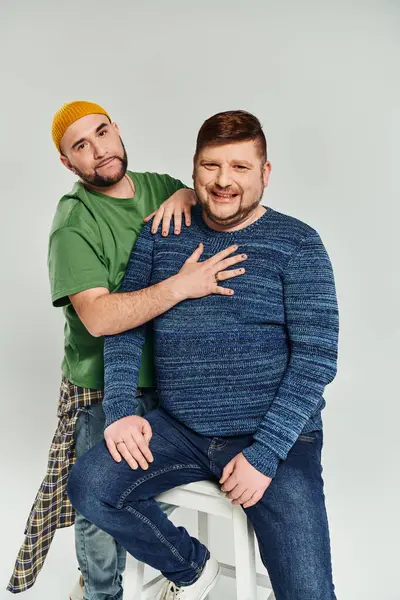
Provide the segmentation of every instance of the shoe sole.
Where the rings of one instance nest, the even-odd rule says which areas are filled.
[[[218,566],[218,570],[214,578],[208,585],[200,597],[199,600],[204,600],[213,588],[217,582],[221,574],[221,569],[219,564]]]

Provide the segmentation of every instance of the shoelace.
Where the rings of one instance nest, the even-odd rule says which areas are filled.
[[[173,582],[169,581],[165,583],[165,587],[161,596],[160,600],[182,600],[183,598],[184,589],[176,586]]]

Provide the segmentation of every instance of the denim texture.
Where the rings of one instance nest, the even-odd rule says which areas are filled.
[[[134,557],[148,564],[179,585],[191,585],[199,577],[209,554],[208,549],[182,527],[175,527],[154,499],[160,493],[179,485],[206,479],[218,481],[226,464],[236,455],[252,443],[252,435],[225,438],[205,436],[194,432],[174,419],[159,407],[146,416],[154,432],[149,445],[155,458],[148,470],[132,470],[125,461],[115,463],[103,441],[80,457],[72,469],[68,484],[68,494],[72,503],[84,517],[109,534]],[[245,510],[255,529],[262,561],[269,573],[277,600],[335,600],[332,576],[329,534],[323,487],[321,456],[323,433],[319,430],[299,437],[289,452],[286,460],[280,463],[275,477],[261,500],[254,506]]]
[[[80,512],[76,510],[75,529],[75,542],[76,554],[85,585],[85,600],[119,600],[123,597],[122,578],[126,561],[126,551],[113,537],[97,527],[85,518]],[[94,446],[104,440],[105,417],[102,404],[88,406],[82,410],[77,420],[75,432],[75,445],[76,455],[78,459]],[[143,416],[147,412],[151,411],[158,403],[157,397],[152,391],[138,398],[138,403],[137,413]],[[165,504],[161,508],[168,511],[170,507]]]

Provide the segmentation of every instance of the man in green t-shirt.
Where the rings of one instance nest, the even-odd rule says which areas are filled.
[[[168,175],[127,171],[127,155],[117,126],[102,107],[89,102],[73,102],[63,106],[54,116],[52,133],[62,164],[79,177],[71,192],[61,198],[57,207],[50,234],[48,261],[53,305],[63,307],[65,318],[65,340],[59,415],[73,415],[72,444],[69,449],[78,457],[103,438],[104,415],[101,403],[103,386],[103,336],[117,333],[139,326],[173,307],[184,297],[200,297],[215,293],[229,295],[231,290],[218,286],[218,281],[240,275],[239,269],[226,270],[244,259],[232,254],[237,248],[231,247],[206,261],[199,261],[202,251],[201,245],[176,274],[157,285],[133,293],[117,293],[132,249],[144,222],[154,215],[153,232],[161,223],[166,236],[173,215],[175,235],[180,233],[184,213],[186,226],[190,226],[190,208],[196,201],[193,191]],[[77,514],[75,518],[76,551],[81,574],[80,583],[70,596],[70,600],[119,600],[122,596],[122,574],[125,563],[125,551],[110,537]],[[140,409],[143,413],[155,404],[152,341],[149,337],[143,350],[139,379]],[[57,491],[57,499],[63,503],[64,519],[57,527],[69,524],[64,515],[69,508],[64,488]],[[120,457],[131,461],[126,446],[119,446]],[[65,435],[63,453],[70,442]],[[50,499],[56,505],[55,494]]]

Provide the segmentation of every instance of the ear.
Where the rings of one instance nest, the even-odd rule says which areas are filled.
[[[195,179],[196,163],[196,156],[193,156],[193,163],[192,178],[193,183]]]
[[[268,186],[269,178],[271,173],[272,167],[270,162],[268,161],[267,160],[263,168],[263,175],[264,187],[266,187]]]
[[[75,173],[75,171],[73,167],[67,157],[61,154],[60,156],[60,160],[63,165],[69,170],[74,173]]]
[[[111,124],[114,128],[120,137],[120,131],[118,125],[114,122],[111,123]]]

